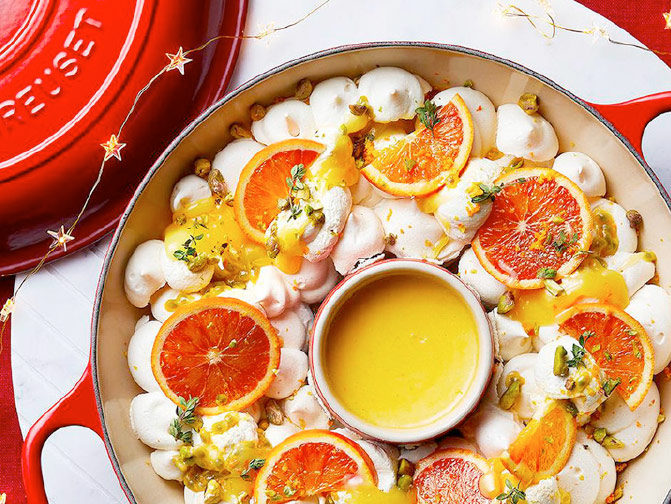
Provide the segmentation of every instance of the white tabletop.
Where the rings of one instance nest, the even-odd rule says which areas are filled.
[[[588,101],[608,103],[671,89],[671,70],[654,55],[634,49],[612,45],[601,39],[561,32],[551,41],[545,40],[522,19],[504,19],[494,14],[496,0],[333,0],[303,23],[260,40],[245,40],[230,87],[235,87],[259,73],[291,59],[314,51],[348,43],[391,40],[421,40],[463,45],[511,59],[543,74]],[[47,409],[73,386],[86,365],[89,352],[89,326],[96,285],[109,237],[95,245],[47,266],[27,283],[18,299],[12,330],[12,362],[17,407],[23,434]],[[101,441],[84,428],[70,427],[57,432],[48,442],[43,457],[47,491],[51,504],[89,502],[99,504],[126,502]],[[279,27],[295,20],[318,4],[322,0],[250,0],[246,34],[257,33],[272,25]],[[671,131],[671,118],[668,114],[650,124],[644,139],[644,149],[648,162],[671,188],[671,145],[661,133]],[[627,33],[580,5],[569,0],[552,0],[556,21],[566,26],[589,29],[595,22],[617,40],[634,41]],[[535,0],[520,0],[515,4],[534,12],[541,12]],[[650,12],[651,23],[662,29],[661,12]]]

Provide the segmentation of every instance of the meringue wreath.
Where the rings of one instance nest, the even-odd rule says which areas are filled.
[[[133,399],[129,414],[138,439],[153,449],[149,461],[159,477],[183,483],[185,503],[451,503],[476,502],[604,504],[620,498],[616,467],[643,454],[661,421],[660,396],[652,376],[663,371],[671,359],[671,296],[655,283],[655,255],[637,248],[642,216],[610,199],[600,165],[582,152],[561,152],[553,126],[539,113],[539,97],[524,93],[517,103],[495,105],[470,82],[439,91],[421,77],[400,68],[380,67],[355,79],[336,77],[314,84],[306,79],[298,83],[295,96],[268,100],[271,106],[253,105],[249,122],[232,124],[230,142],[211,159],[195,159],[192,172],[176,183],[169,202],[173,218],[161,237],[138,245],[126,266],[125,289],[129,303],[150,310],[139,319],[128,347],[129,369],[142,392]],[[395,446],[363,439],[331,419],[308,382],[307,337],[316,309],[343,275],[385,257],[416,258],[448,267],[478,293],[494,328],[497,357],[491,385],[476,411],[449,436],[414,446]]]

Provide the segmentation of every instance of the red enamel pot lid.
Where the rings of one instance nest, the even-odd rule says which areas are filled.
[[[96,178],[104,152],[100,145],[116,133],[139,90],[169,62],[164,54],[195,47],[218,35],[242,35],[248,0],[205,0],[197,2],[178,0],[0,0],[0,275],[12,274],[35,266],[53,241],[45,231],[71,225]],[[186,124],[224,93],[238,55],[241,39],[225,38],[190,56],[194,61],[186,65],[184,77],[176,70],[164,75],[141,100],[135,114],[123,131],[122,163],[113,158],[106,163],[102,180],[74,233],[76,239],[68,244],[68,253],[88,245],[112,230],[136,187],[157,156]],[[62,257],[63,250],[51,254],[50,259]]]

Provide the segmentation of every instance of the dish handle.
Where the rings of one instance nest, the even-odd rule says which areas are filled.
[[[671,90],[638,98],[625,102],[613,104],[589,104],[611,123],[622,135],[626,137],[635,149],[643,156],[642,149],[642,139],[645,128],[649,122],[664,112],[671,112]]]
[[[103,431],[95,397],[91,369],[88,365],[86,370],[73,389],[48,410],[30,429],[25,439],[22,449],[22,466],[23,478],[28,504],[48,504],[44,484],[41,462],[41,456],[44,445],[49,436],[58,429],[68,426],[82,426],[91,429],[102,438]]]

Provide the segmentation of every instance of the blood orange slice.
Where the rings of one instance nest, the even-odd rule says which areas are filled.
[[[534,483],[559,473],[566,464],[571,454],[574,445],[577,432],[576,421],[564,406],[557,402],[550,402],[538,417],[533,418],[501,457],[501,461],[507,469],[521,480],[528,483]]]
[[[288,197],[289,189],[287,181],[293,167],[301,164],[307,169],[313,164],[318,155],[326,149],[323,144],[314,141],[302,139],[290,139],[270,145],[257,153],[242,170],[234,197],[234,207],[236,218],[244,233],[257,243],[265,243],[265,231],[279,212],[278,201]]]
[[[613,306],[602,304],[580,304],[566,311],[560,318],[560,330],[576,339],[583,337],[585,348],[590,353],[609,379],[608,388],[610,392],[614,388],[625,401],[631,410],[636,409],[644,399],[652,384],[654,369],[654,351],[644,328],[627,313]]]
[[[490,215],[478,232],[472,246],[481,264],[490,274],[509,287],[521,289],[533,289],[543,287],[545,279],[558,279],[574,271],[583,260],[592,240],[592,219],[589,202],[583,192],[566,177],[551,169],[537,168],[523,168],[504,174],[494,182],[501,190],[495,196]]]
[[[280,344],[278,336],[266,317],[260,310],[237,299],[225,298],[204,298],[178,309],[162,326],[153,345],[151,357],[152,371],[163,392],[177,405],[181,398],[199,397],[197,413],[204,415],[211,415],[230,410],[241,410],[263,395],[275,377],[273,371],[279,366]]]
[[[436,109],[435,115],[438,121],[431,130],[423,124],[419,125],[415,131],[392,145],[376,153],[373,161],[362,169],[362,174],[373,184],[385,192],[400,196],[424,196],[436,191],[445,185],[450,176],[457,177],[466,165],[473,144],[473,127],[471,115],[462,99],[459,95],[455,95],[449,103]]]
[[[325,430],[306,430],[293,435],[275,447],[267,458],[265,464],[258,474],[254,486],[254,497],[256,504],[281,503],[309,498],[345,489],[349,483],[357,482],[374,486],[377,482],[377,475],[372,461],[363,449],[355,442],[339,434]]]
[[[488,469],[487,461],[479,455],[465,448],[452,447],[435,452],[418,462],[413,481],[416,488],[418,504],[486,504],[492,502],[480,493],[480,479]]]

